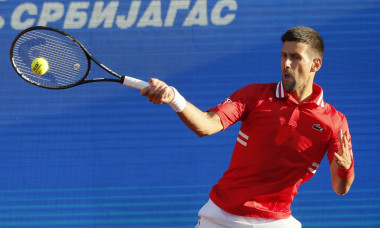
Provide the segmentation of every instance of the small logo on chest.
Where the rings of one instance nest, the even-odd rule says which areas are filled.
[[[323,131],[323,128],[319,126],[321,125],[319,124],[315,124],[311,127],[314,127],[312,128],[321,132]]]

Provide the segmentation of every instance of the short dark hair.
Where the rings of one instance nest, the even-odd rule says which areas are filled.
[[[309,27],[303,26],[299,26],[291,28],[288,30],[282,35],[281,39],[283,43],[286,41],[292,41],[304,43],[308,44],[311,48],[313,52],[317,54],[321,58],[323,58],[324,50],[324,45],[323,40],[319,33],[313,29]]]

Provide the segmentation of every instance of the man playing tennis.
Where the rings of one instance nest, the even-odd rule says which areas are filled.
[[[272,228],[301,227],[301,223],[291,216],[290,206],[299,186],[313,176],[326,152],[329,160],[333,190],[339,195],[345,195],[354,181],[354,163],[350,135],[346,117],[324,101],[322,88],[313,82],[316,72],[321,68],[324,49],[323,39],[316,31],[308,27],[295,27],[288,30],[282,37],[283,45],[281,55],[282,80],[278,83],[258,84],[251,84],[236,91],[220,105],[204,112],[185,100],[176,89],[157,79],[149,80],[150,86],[142,90],[141,94],[148,97],[148,100],[156,104],[169,103],[184,123],[200,137],[210,135],[223,130],[240,120],[241,126],[228,170],[212,189],[209,195],[210,199],[199,212],[200,218],[197,227],[204,228],[235,227],[233,228],[253,227]]]

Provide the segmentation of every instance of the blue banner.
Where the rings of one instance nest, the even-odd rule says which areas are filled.
[[[215,135],[199,138],[186,127],[168,105],[152,105],[135,90],[116,83],[91,83],[64,90],[49,90],[36,87],[22,80],[10,65],[9,52],[13,39],[24,29],[38,25],[58,28],[74,36],[101,62],[114,71],[147,81],[152,77],[158,78],[177,88],[186,99],[203,110],[216,106],[236,90],[250,83],[277,82],[281,80],[280,55],[282,45],[280,37],[290,27],[301,25],[310,26],[319,32],[324,39],[326,49],[321,70],[316,75],[315,82],[323,88],[325,100],[347,116],[352,137],[355,160],[356,179],[350,192],[341,198],[332,191],[329,165],[326,157],[312,179],[301,186],[292,206],[293,214],[305,227],[380,227],[380,180],[377,170],[380,133],[380,79],[378,71],[380,60],[380,2],[375,0],[267,1],[239,0],[178,0],[78,1],[34,1],[0,0],[0,151],[0,227],[194,227],[197,222],[197,212],[208,199],[208,193],[227,168],[239,130],[239,124]],[[89,77],[109,77],[108,73],[93,65]]]

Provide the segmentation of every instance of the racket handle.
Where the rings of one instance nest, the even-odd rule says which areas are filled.
[[[132,77],[126,76],[124,76],[123,85],[137,89],[141,90],[149,86],[149,83]]]

